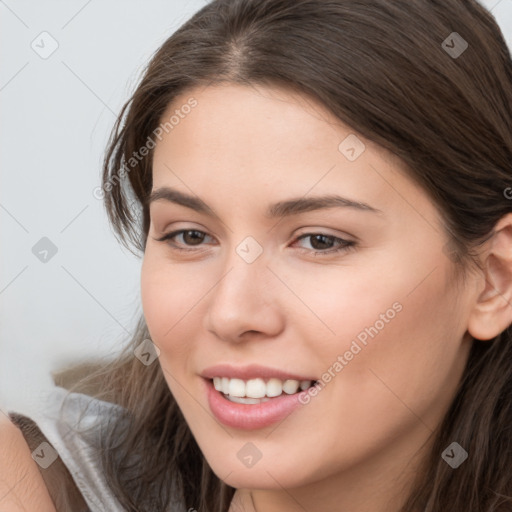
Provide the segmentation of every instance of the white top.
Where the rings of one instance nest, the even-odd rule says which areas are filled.
[[[72,427],[82,428],[96,424],[98,420],[124,410],[121,406],[94,398],[81,393],[71,393],[62,387],[54,386],[50,392],[44,395],[40,408],[23,414],[31,418],[37,425],[55,449],[57,454],[49,447],[43,447],[43,453],[36,448],[33,453],[42,455],[42,459],[36,461],[43,467],[48,467],[58,454],[69,471],[86,502],[91,512],[125,512],[107,485],[102,473],[99,458],[97,452],[94,448],[94,441],[100,432],[96,429],[80,434],[73,432]],[[69,395],[64,404],[64,398]]]
[[[28,411],[15,411],[33,420],[54,448],[42,444],[33,451],[33,457],[43,468],[48,466],[59,456],[71,475],[91,512],[126,512],[110,490],[103,475],[97,448],[97,441],[107,420],[114,415],[127,413],[120,405],[98,399],[82,393],[70,392],[61,386],[54,386],[49,390],[41,393],[38,406]],[[187,512],[186,508],[173,499],[168,508],[169,512]],[[81,431],[75,432],[73,427]],[[95,427],[87,431],[87,427]]]

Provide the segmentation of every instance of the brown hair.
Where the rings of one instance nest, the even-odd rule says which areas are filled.
[[[150,222],[147,199],[152,186],[152,150],[145,158],[132,157],[154,137],[165,110],[176,96],[196,87],[220,82],[288,86],[320,101],[336,116],[359,133],[400,157],[407,167],[410,178],[422,187],[443,214],[454,269],[476,261],[474,250],[491,236],[496,222],[512,209],[504,191],[510,186],[512,165],[512,60],[505,41],[492,15],[475,0],[215,0],[205,6],[180,28],[156,51],[131,99],[125,104],[114,128],[104,162],[103,179],[105,205],[117,238],[131,250],[144,251]],[[114,422],[101,450],[106,480],[127,511],[166,510],[174,493],[181,506],[203,512],[227,512],[234,491],[212,472],[196,443],[164,379],[159,364],[144,365],[134,355],[134,348],[150,336],[142,316],[136,332],[119,357],[88,379],[101,382],[104,390],[99,396],[125,406],[130,415],[129,423]],[[435,433],[434,447],[401,512],[423,511],[499,512],[512,508],[512,447],[510,431],[512,423],[512,329],[508,328],[490,342],[474,340],[467,366],[451,408]],[[455,471],[441,458],[442,451],[455,440],[470,454],[468,460]],[[450,53],[450,48],[463,49],[456,32],[469,44],[460,56]],[[133,205],[141,209],[141,217],[133,210]]]

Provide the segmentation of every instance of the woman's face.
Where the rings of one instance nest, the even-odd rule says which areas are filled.
[[[446,241],[440,215],[426,193],[405,176],[401,161],[340,122],[314,100],[283,89],[226,84],[188,91],[173,102],[162,122],[175,115],[154,150],[151,222],[141,275],[143,310],[153,342],[159,349],[161,370],[213,472],[233,487],[265,489],[302,488],[361,473],[384,476],[402,469],[438,424],[450,404],[466,363],[470,341],[466,331],[472,293],[452,285],[452,264],[444,248]],[[318,380],[317,388],[294,393],[298,385],[306,386]],[[163,241],[156,240],[179,229],[185,232]],[[239,403],[248,393],[256,403]],[[188,197],[189,207],[176,198]]]

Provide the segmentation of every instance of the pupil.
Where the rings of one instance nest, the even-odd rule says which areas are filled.
[[[313,240],[323,239],[324,241],[325,242],[326,238],[328,240],[331,238],[324,235],[315,235],[312,237],[312,241]],[[312,246],[318,249],[327,248],[331,248],[330,247],[329,243],[325,244],[325,243],[323,247],[315,247],[315,243],[312,243]],[[326,244],[328,246],[326,247],[325,246]],[[322,245],[322,244],[323,243],[319,244]]]
[[[190,237],[190,239],[193,243],[195,241],[200,243],[202,240],[203,239],[202,234],[197,231],[193,230],[189,230],[184,233],[184,238],[186,239],[190,233],[193,233],[199,236],[194,237]],[[190,244],[193,245],[194,245],[194,243]]]

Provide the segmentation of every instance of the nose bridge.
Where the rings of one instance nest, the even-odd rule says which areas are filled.
[[[246,237],[231,250],[224,263],[224,271],[214,293],[215,299],[217,303],[225,301],[229,303],[243,302],[246,306],[252,304],[256,305],[264,298],[261,293],[264,288],[263,284],[268,282],[268,278],[267,259],[261,244],[252,237]]]
[[[270,282],[272,274],[267,267],[268,259],[262,246],[252,237],[246,237],[230,251],[223,263],[221,276],[212,291],[206,317],[207,329],[216,333],[220,337],[227,340],[237,340],[240,335],[249,330],[262,332],[273,335],[279,328],[280,322],[278,307],[273,295],[275,288]]]

